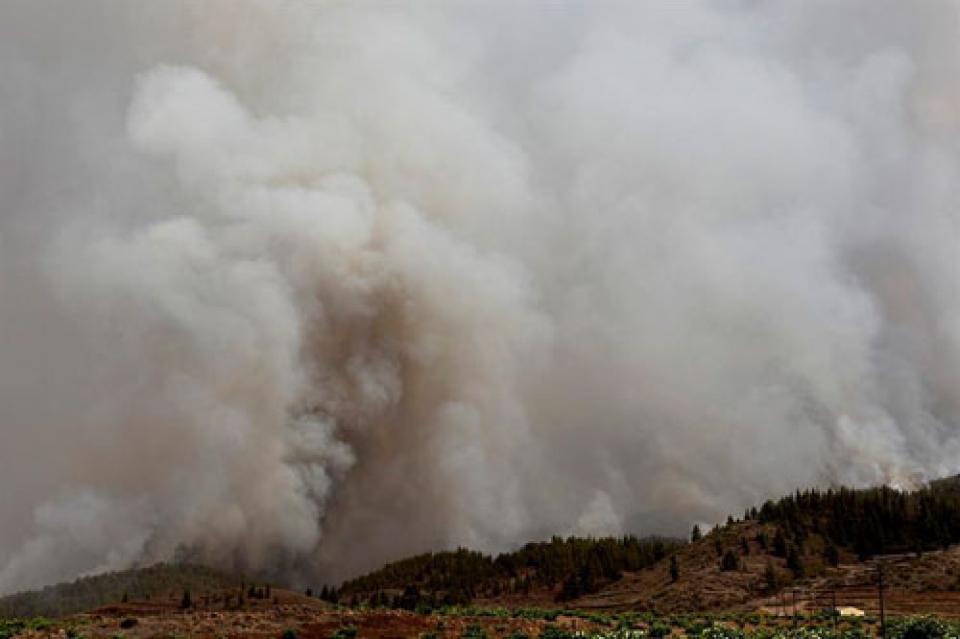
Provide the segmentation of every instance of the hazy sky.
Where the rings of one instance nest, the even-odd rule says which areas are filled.
[[[0,592],[102,570],[185,555],[298,583],[330,583],[406,553],[461,544],[495,551],[550,534],[680,533],[798,486],[890,482],[903,486],[959,470],[960,421],[960,4],[946,0],[364,2],[3,0],[0,11]]]

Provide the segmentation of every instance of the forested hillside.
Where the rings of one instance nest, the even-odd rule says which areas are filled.
[[[364,601],[412,609],[419,605],[464,604],[478,597],[493,597],[512,594],[527,595],[534,588],[556,590],[560,599],[572,599],[598,590],[604,585],[619,579],[625,571],[638,571],[653,565],[671,554],[684,543],[680,540],[626,536],[621,538],[554,538],[547,542],[530,543],[513,552],[492,556],[464,549],[448,552],[428,553],[389,564],[377,571],[345,583],[337,590],[324,589],[322,597],[343,602]]]
[[[917,491],[905,492],[886,487],[856,490],[845,488],[801,491],[776,501],[768,501],[759,510],[753,509],[746,514],[747,518],[776,525],[788,544],[802,545],[810,533],[822,536],[827,542],[825,552],[829,554],[832,563],[836,563],[838,549],[845,549],[863,560],[881,554],[939,549],[960,541],[960,476],[934,481]]]

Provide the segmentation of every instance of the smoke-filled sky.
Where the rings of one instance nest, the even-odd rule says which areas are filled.
[[[960,4],[949,0],[487,1],[366,2],[3,0],[0,14],[0,592],[171,557],[190,557],[299,584],[331,583],[404,554],[460,544],[495,551],[550,534],[680,533],[798,486],[887,482],[904,485],[960,470]]]

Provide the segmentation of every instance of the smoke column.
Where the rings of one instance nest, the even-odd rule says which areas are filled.
[[[158,2],[4,0],[0,13],[0,592],[98,571],[184,556],[298,583],[330,583],[408,553],[460,544],[494,551],[549,534],[678,533],[802,485],[913,483],[958,470],[960,426],[960,8],[948,0],[653,2],[291,2],[220,0]]]

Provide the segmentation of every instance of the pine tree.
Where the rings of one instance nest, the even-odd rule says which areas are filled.
[[[774,538],[773,549],[774,555],[780,557],[786,557],[787,553],[787,548],[786,539],[781,529],[778,528]]]
[[[831,565],[835,567],[839,566],[840,557],[838,548],[832,543],[829,543],[824,551],[824,555],[827,562]]]
[[[758,544],[763,550],[767,550],[769,542],[768,538],[765,532],[762,530],[757,533],[756,538],[755,538]]]
[[[792,571],[795,578],[799,578],[803,576],[803,567],[799,552],[796,545],[792,545],[787,556],[786,567]]]
[[[720,567],[721,571],[727,571],[736,570],[739,566],[739,559],[736,553],[732,550],[727,550],[722,559]]]
[[[561,599],[567,601],[576,599],[583,595],[584,591],[581,580],[580,575],[577,573],[570,575],[564,582],[561,594]]]
[[[670,571],[671,581],[675,583],[679,578],[679,569],[677,560],[676,555],[672,555],[670,561]]]
[[[694,543],[698,541],[702,538],[702,534],[701,530],[699,526],[695,524],[692,529],[691,536],[691,542]]]
[[[774,592],[777,588],[777,578],[773,563],[768,560],[766,566],[764,574],[764,579],[766,586],[768,592]]]

